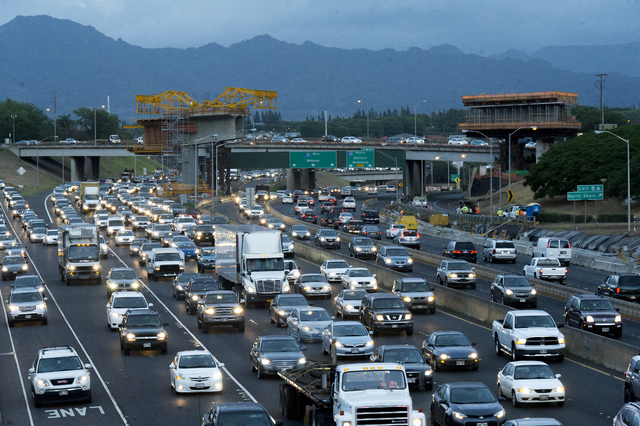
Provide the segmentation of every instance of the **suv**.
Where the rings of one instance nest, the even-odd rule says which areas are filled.
[[[192,315],[196,314],[197,308],[199,302],[206,292],[211,291],[220,290],[220,287],[218,283],[214,278],[210,276],[196,275],[191,278],[184,288],[184,294],[185,308],[186,312]]]
[[[340,238],[336,231],[328,229],[319,229],[315,235],[314,240],[315,245],[318,246],[328,248],[335,248],[340,249]]]
[[[483,251],[483,261],[487,262],[487,258],[492,263],[499,261],[511,261],[512,263],[516,262],[517,251],[515,245],[512,241],[504,240],[489,240],[485,245]]]
[[[435,298],[434,294],[431,290],[426,280],[420,277],[400,277],[395,279],[394,284],[391,292],[401,297],[409,311],[427,311],[432,314],[435,314],[436,309]]]
[[[605,281],[605,282],[597,286],[597,294],[634,302],[640,301],[640,276],[633,274],[614,274],[608,276]]]
[[[361,213],[361,220],[365,223],[370,222],[375,223],[379,223],[380,221],[380,215],[378,211],[373,209],[363,209]]]
[[[408,228],[403,224],[392,224],[386,229],[385,234],[386,238],[389,239],[395,238],[398,234]]]
[[[633,356],[627,369],[624,373],[625,380],[624,389],[624,401],[625,403],[637,401],[640,396],[640,355],[635,355],[637,356]]]
[[[87,370],[91,368],[91,364],[83,364],[75,350],[69,346],[62,347],[49,347],[40,349],[31,367],[28,371],[28,378],[31,384],[31,390],[35,406],[40,407],[43,402],[57,402],[61,400],[70,401],[83,401],[91,404],[90,374]]]
[[[615,338],[621,338],[623,325],[621,315],[608,299],[602,296],[587,294],[575,294],[570,297],[564,309],[564,321],[566,326],[572,326],[586,330],[604,334],[612,332]]]
[[[210,411],[203,415],[201,424],[204,426],[220,426],[230,424],[248,424],[264,426],[283,426],[283,420],[274,421],[265,408],[260,403],[246,402],[237,402],[235,403],[218,403],[214,404]]]
[[[376,264],[381,264],[388,268],[403,271],[411,272],[413,269],[413,260],[405,247],[397,246],[389,246],[385,245],[380,247],[376,260]]]
[[[437,270],[436,283],[447,287],[456,286],[466,287],[467,286],[472,289],[476,289],[476,276],[474,268],[471,267],[468,262],[461,260],[452,260],[444,259],[441,262]]]
[[[238,332],[242,333],[245,329],[245,321],[244,310],[239,304],[235,293],[231,291],[219,290],[217,291],[209,291],[199,298],[197,308],[197,325],[205,334],[209,332],[210,326],[221,325],[230,325],[236,328]]]
[[[167,354],[168,350],[168,336],[164,328],[170,323],[162,323],[159,314],[155,311],[151,309],[129,309],[123,317],[122,322],[119,326],[120,338],[120,346],[126,356],[130,355],[131,349],[159,349],[162,354]]]
[[[203,247],[197,255],[197,269],[199,273],[204,273],[206,270],[215,269],[216,265],[215,256],[215,247]]]
[[[121,267],[117,268],[112,268],[109,272],[106,283],[107,296],[109,297],[113,292],[130,290],[133,291],[138,291],[140,288],[140,281],[134,269],[126,267]]]
[[[534,309],[537,307],[537,292],[527,278],[519,275],[514,275],[498,274],[491,285],[491,300],[495,302],[499,302],[504,305],[515,306],[519,307],[525,305]]]
[[[477,250],[474,244],[470,242],[458,241],[451,241],[443,248],[443,256],[450,257],[454,259],[462,259],[473,263],[477,263]]]
[[[413,334],[413,327],[414,323],[412,315],[406,307],[402,299],[398,295],[387,293],[366,294],[361,303],[360,310],[360,320],[371,332],[374,337],[378,336],[380,330],[406,331],[408,337]]]
[[[16,322],[35,321],[40,321],[42,325],[48,324],[47,314],[46,297],[34,287],[22,287],[20,288],[12,288],[7,301],[7,322],[9,327],[13,327]]]

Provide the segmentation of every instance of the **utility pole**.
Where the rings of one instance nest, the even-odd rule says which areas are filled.
[[[57,94],[54,90],[53,94],[53,98],[54,126],[54,144],[57,140]]]
[[[596,77],[599,77],[599,81],[596,81],[597,87],[599,86],[600,96],[600,102],[601,120],[601,124],[604,125],[605,123],[604,119],[603,100],[603,92],[604,82],[607,81],[603,78],[608,74],[601,73],[599,74],[595,74]]]

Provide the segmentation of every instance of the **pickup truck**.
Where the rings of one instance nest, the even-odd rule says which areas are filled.
[[[563,334],[557,329],[564,324],[557,325],[549,313],[541,310],[518,310],[506,312],[504,320],[494,320],[492,328],[496,356],[501,356],[503,352],[510,355],[513,361],[523,358],[539,357],[544,358],[555,358],[559,363],[564,359],[565,343]]]
[[[561,266],[559,259],[553,258],[533,257],[529,264],[525,265],[522,272],[524,276],[545,280],[553,281],[557,281],[561,284],[566,284],[567,272],[568,271],[566,267]]]

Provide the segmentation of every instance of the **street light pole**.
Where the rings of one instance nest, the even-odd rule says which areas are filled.
[[[604,130],[596,130],[595,133],[598,134],[606,133],[610,134],[623,141],[627,144],[627,197],[628,233],[632,232],[631,231],[631,202],[630,185],[631,187],[630,180],[630,140],[625,139],[619,136],[612,132]]]
[[[420,103],[426,103],[426,100],[423,100],[419,103],[417,103],[414,107],[414,136],[417,137],[417,106],[421,104]]]
[[[369,108],[367,104],[367,103],[362,100],[358,100],[358,103],[363,103],[367,109],[366,113],[367,131],[367,139],[369,139]]]
[[[217,144],[215,148],[216,162],[216,181],[215,179],[216,185],[216,196],[218,196],[219,188],[219,183],[218,178],[220,174],[219,171],[219,166],[218,149],[219,147],[224,146],[233,142],[234,141],[230,141],[219,144]]]
[[[493,205],[493,168],[494,164],[493,147],[493,143],[491,139],[485,134],[479,131],[475,130],[463,130],[464,134],[471,132],[479,134],[486,138],[488,140],[490,149],[491,164],[490,171],[490,203],[489,222],[490,226],[492,224],[493,210],[494,210]]]
[[[13,114],[11,116],[13,124],[13,132],[12,134],[13,142],[15,145],[15,118],[17,118],[17,115]]]
[[[525,129],[531,129],[535,131],[537,127],[531,126],[525,126],[523,127],[518,128],[509,134],[508,143],[509,143],[508,150],[508,190],[510,194],[511,188],[511,153],[511,136],[520,130]],[[511,209],[511,202],[509,202],[509,212]]]
[[[388,155],[383,152],[379,150],[378,149],[377,153],[382,155],[387,158],[393,160],[395,164],[394,168],[396,194],[396,203],[398,203],[399,193],[398,181],[397,174],[398,173],[397,166],[397,157]]]

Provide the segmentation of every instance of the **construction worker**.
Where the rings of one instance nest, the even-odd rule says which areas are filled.
[[[497,212],[497,216],[499,217],[502,217],[503,215],[503,211],[501,207],[500,206]]]
[[[392,380],[390,372],[386,371],[383,379],[380,383],[380,388],[387,389],[393,388],[397,388],[398,386],[397,382],[393,380]]]

